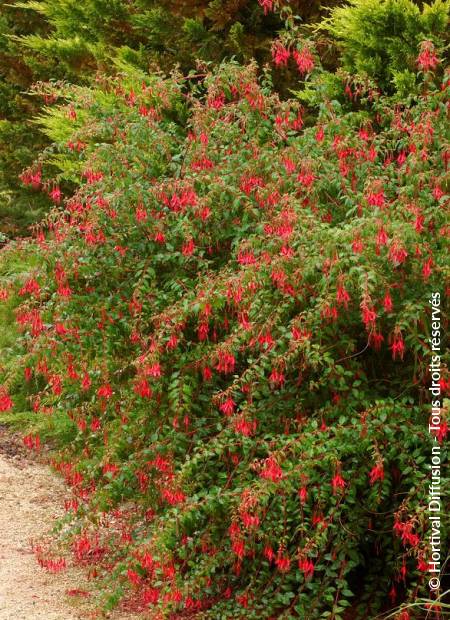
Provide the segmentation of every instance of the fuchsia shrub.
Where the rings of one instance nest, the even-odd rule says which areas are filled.
[[[426,517],[429,451],[428,418],[429,292],[440,291],[443,309],[448,295],[448,185],[447,84],[428,85],[414,103],[395,103],[373,90],[359,90],[354,111],[336,102],[324,102],[314,125],[295,100],[281,101],[256,75],[255,68],[227,64],[200,81],[189,96],[180,78],[112,81],[93,89],[67,89],[62,93],[71,103],[55,111],[61,125],[60,157],[71,174],[81,178],[81,187],[48,217],[48,234],[39,233],[32,248],[42,256],[43,270],[17,286],[23,300],[16,313],[22,332],[26,390],[36,413],[70,429],[54,463],[70,485],[73,497],[66,502],[74,561],[89,567],[113,592],[106,604],[151,611],[151,617],[260,618],[368,618],[425,597],[429,526]],[[7,375],[0,397],[0,410],[12,407],[19,379]],[[413,609],[400,611],[397,618],[422,617]],[[444,421],[438,439],[443,442],[448,429]],[[441,388],[448,390],[450,379],[444,374]],[[51,196],[62,200],[56,185]]]

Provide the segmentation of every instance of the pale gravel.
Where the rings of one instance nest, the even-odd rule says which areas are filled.
[[[37,541],[50,530],[56,519],[61,516],[65,489],[63,483],[47,466],[16,454],[3,454],[0,449],[0,620],[82,620],[103,617],[92,611],[91,599],[80,596],[68,596],[67,590],[91,590],[92,586],[80,570],[72,567],[58,574],[51,574],[39,566],[31,547],[31,540]],[[126,620],[137,617],[133,615],[113,614],[115,620]]]

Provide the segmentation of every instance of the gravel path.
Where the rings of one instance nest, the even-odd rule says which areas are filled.
[[[17,439],[0,427],[0,620],[75,620],[102,617],[90,610],[90,599],[82,594],[91,588],[82,572],[71,568],[57,574],[50,574],[39,566],[31,548],[31,540],[37,540],[51,529],[53,522],[62,512],[64,485],[47,467],[30,459]],[[115,620],[126,620],[132,616],[114,615]]]

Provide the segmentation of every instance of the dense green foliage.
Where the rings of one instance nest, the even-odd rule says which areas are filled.
[[[35,122],[49,144],[21,178],[30,192],[49,194],[56,204],[31,241],[9,244],[0,255],[0,317],[11,323],[15,311],[14,338],[1,336],[0,409],[4,418],[32,424],[24,443],[34,449],[47,439],[57,448],[53,462],[72,489],[60,538],[70,544],[74,563],[88,567],[98,577],[104,605],[140,610],[153,618],[264,619],[373,619],[385,612],[400,620],[425,618],[430,525],[426,513],[431,445],[440,442],[442,463],[446,460],[449,375],[443,365],[441,423],[435,439],[429,432],[430,294],[439,291],[443,334],[448,324],[449,263],[448,94],[450,83],[444,55],[446,6],[439,1],[419,12],[412,2],[360,0],[334,12],[324,25],[341,46],[344,65],[333,73],[320,35],[305,32],[284,8],[285,26],[269,47],[273,68],[242,58],[180,68],[165,76],[139,61],[157,47],[129,37],[137,14],[106,3],[97,23],[90,11],[99,3],[33,3],[52,25],[50,50],[81,73],[76,85],[41,82],[33,87],[33,100],[46,102]],[[213,2],[202,18],[208,27],[198,41],[225,34],[212,19]],[[57,557],[41,549],[38,560],[51,571],[61,567]],[[414,30],[403,46],[404,32],[390,27],[394,19]],[[26,39],[33,58],[44,38]],[[27,262],[15,278],[17,255],[26,254]],[[279,20],[271,12],[279,3],[266,2],[267,20]],[[395,76],[411,74],[409,92]],[[442,521],[442,549],[449,538],[448,523]],[[359,31],[378,35],[363,45]],[[276,86],[286,80],[292,96]],[[115,57],[113,76],[104,72]],[[262,25],[265,7],[256,7]],[[78,6],[78,26],[70,22]]]
[[[86,84],[95,80],[98,71],[115,74],[125,63],[144,69],[169,71],[176,65],[186,72],[197,67],[199,62],[218,62],[231,54],[243,62],[256,57],[261,64],[270,58],[271,42],[277,31],[283,28],[283,18],[271,11],[266,13],[256,0],[218,0],[199,2],[154,2],[146,0],[117,1],[91,0],[82,2],[59,0],[25,2],[0,0],[0,205],[1,231],[9,236],[28,233],[28,225],[39,220],[52,202],[20,184],[19,174],[32,163],[46,143],[31,120],[46,102],[26,94],[32,84],[41,80],[63,80],[72,83]],[[304,23],[316,20],[320,14],[320,2],[293,2],[290,9],[300,14]],[[284,80],[279,83],[280,89],[286,86]],[[331,7],[336,3],[332,0],[326,4]]]

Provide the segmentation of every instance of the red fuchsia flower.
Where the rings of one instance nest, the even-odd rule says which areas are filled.
[[[161,231],[157,231],[154,236],[154,240],[158,243],[161,244],[165,243],[165,236],[163,232]]]
[[[266,15],[274,10],[275,2],[275,0],[258,0],[258,4],[262,7],[265,15]]]
[[[211,380],[212,376],[212,372],[210,368],[208,367],[204,367],[202,370],[202,374],[204,381],[208,381]]]
[[[355,254],[361,254],[364,248],[364,244],[362,240],[358,237],[354,239],[352,243],[352,249]]]
[[[66,284],[65,285],[61,284],[58,287],[57,292],[59,296],[66,299],[71,297],[72,293],[72,291],[70,287]]]
[[[302,171],[302,172],[298,174],[297,179],[300,183],[300,184],[306,188],[310,188],[311,186],[314,182],[316,178],[314,174],[309,171]]]
[[[98,431],[101,427],[101,423],[99,418],[94,417],[91,422],[90,427],[91,431],[94,432]]]
[[[194,239],[190,239],[182,245],[182,254],[185,256],[191,256],[193,253],[195,249],[195,244],[193,240]]]
[[[322,313],[322,317],[327,319],[331,321],[336,321],[338,317],[338,311],[336,307],[334,306],[330,306],[328,303],[323,309],[321,315]]]
[[[393,308],[393,304],[391,296],[388,290],[385,294],[383,301],[383,306],[386,312],[392,312]]]
[[[141,584],[142,578],[137,572],[132,569],[128,569],[127,571],[127,575],[129,582],[135,586],[139,586]]]
[[[383,479],[384,481],[384,471],[383,464],[381,463],[376,465],[370,470],[369,476],[370,484],[372,485],[378,480],[382,481]]]
[[[323,530],[327,528],[327,523],[322,513],[318,512],[314,512],[312,518],[312,525],[316,527],[317,526],[321,525]]]
[[[305,577],[305,579],[311,578],[313,575],[315,567],[313,562],[309,559],[307,558],[303,558],[298,561],[299,568],[303,573]]]
[[[370,134],[367,128],[361,127],[358,132],[358,135],[360,139],[367,142],[370,138]]]
[[[34,436],[30,434],[25,436],[24,436],[22,440],[24,445],[29,449],[34,449],[39,450],[40,448],[40,439],[39,435]]]
[[[8,290],[4,288],[0,288],[0,301],[5,301],[8,299],[9,295],[9,294]]]
[[[381,191],[375,192],[370,192],[367,196],[367,200],[369,205],[372,206],[383,207],[385,203],[385,197],[384,192],[382,189]]]
[[[58,204],[61,200],[62,194],[60,188],[57,186],[56,186],[50,191],[49,195],[54,202]]]
[[[142,204],[138,205],[135,211],[135,217],[137,222],[142,222],[147,220],[148,219],[148,215],[146,209],[145,209]]]
[[[275,563],[277,567],[280,572],[288,572],[290,569],[291,565],[291,561],[289,557],[285,555],[283,555],[279,552],[276,559],[275,558]]]
[[[76,371],[75,367],[73,363],[69,363],[67,366],[67,373],[69,378],[73,380],[77,380],[79,377],[78,373]]]
[[[248,437],[252,435],[256,432],[257,426],[257,420],[248,420],[243,416],[239,416],[234,422],[234,431]]]
[[[407,152],[403,150],[402,150],[397,157],[397,162],[400,167],[404,164],[407,158]]]
[[[81,386],[84,391],[86,391],[90,388],[91,384],[91,380],[88,373],[86,372],[85,371],[82,381]]]
[[[49,384],[51,386],[53,394],[58,395],[62,394],[62,380],[60,376],[55,374],[50,377]]]
[[[292,121],[292,128],[297,131],[301,130],[304,124],[304,122],[303,117],[301,112],[300,110],[297,114],[296,118]]]
[[[245,556],[245,544],[243,540],[239,539],[235,539],[232,543],[231,548],[233,552],[238,558],[243,559]]]
[[[342,477],[339,473],[336,473],[332,479],[332,483],[333,493],[337,493],[340,490],[345,488],[346,484],[345,480]]]
[[[225,102],[225,95],[226,94],[222,93],[216,96],[208,98],[208,106],[212,109],[219,110],[224,106]]]
[[[110,384],[103,384],[97,391],[97,395],[102,398],[107,399],[111,398],[113,394],[112,388],[111,388]]]
[[[164,500],[165,499],[170,505],[174,506],[184,502],[186,498],[185,494],[179,489],[175,490],[163,489],[161,494]]]
[[[396,535],[401,538],[404,545],[408,544],[413,547],[417,547],[420,543],[420,539],[418,535],[413,532],[414,525],[411,521],[405,522],[400,521],[400,516],[396,515],[394,524],[393,529]]]
[[[394,360],[398,357],[402,360],[404,355],[405,347],[402,335],[400,333],[396,333],[394,337],[393,342],[391,346],[392,354],[392,356]]]
[[[389,251],[389,258],[394,265],[397,266],[401,265],[406,259],[408,255],[408,253],[404,247],[403,248],[397,240],[392,245]]]
[[[198,338],[200,342],[207,340],[209,332],[209,323],[205,322],[202,322],[198,327],[197,334],[198,332]]]
[[[269,377],[269,380],[272,385],[281,387],[284,385],[285,381],[285,377],[283,373],[276,369],[272,369],[272,371]]]
[[[253,176],[242,176],[240,183],[240,188],[245,194],[250,195],[251,192],[258,188],[263,188],[265,185],[264,181],[261,177]]]
[[[109,473],[114,478],[118,472],[120,468],[116,465],[111,463],[107,463],[103,466],[102,471],[103,475],[105,475]]]
[[[34,278],[29,278],[25,283],[19,291],[19,295],[23,297],[26,293],[27,294],[38,296],[40,293],[40,287],[38,283]]]
[[[264,465],[260,473],[261,477],[276,483],[280,482],[283,477],[283,472],[281,468],[278,464],[273,456],[271,456],[264,460]]]
[[[308,494],[307,487],[301,487],[298,492],[298,496],[301,504],[303,505],[306,503]]]
[[[228,397],[220,406],[219,408],[221,412],[225,414],[227,416],[231,416],[234,412],[236,405],[235,401],[230,397]]]
[[[175,349],[178,343],[178,339],[179,340],[176,334],[172,334],[169,339],[166,346],[168,350],[171,350]]]
[[[159,362],[156,362],[149,366],[145,367],[144,372],[145,375],[157,378],[161,377],[162,375],[161,367]]]
[[[135,393],[143,398],[151,398],[152,396],[152,390],[147,380],[143,379],[139,381],[134,385],[134,391]]]
[[[342,305],[347,309],[348,307],[348,303],[350,300],[350,296],[348,292],[343,285],[339,285],[337,289],[337,295],[336,293],[337,302]]]
[[[145,588],[142,593],[142,601],[145,606],[151,605],[155,605],[158,603],[159,597],[159,590],[155,588]]]
[[[263,555],[269,562],[270,563],[274,560],[275,556],[275,554],[271,546],[269,545],[264,546]]]
[[[435,47],[431,41],[427,40],[422,42],[420,46],[420,52],[416,60],[418,66],[421,70],[426,71],[432,71],[436,68],[440,61],[435,52]]]
[[[315,65],[314,58],[309,48],[305,46],[300,50],[294,50],[293,55],[295,61],[297,65],[298,70],[301,75],[304,75],[311,72]]]
[[[324,139],[325,132],[323,127],[319,127],[315,135],[315,138],[318,143],[321,143]]]
[[[387,245],[389,239],[388,235],[383,226],[381,226],[378,231],[377,233],[376,240],[377,245],[380,246]]]
[[[272,47],[272,58],[275,66],[287,66],[287,64],[291,54],[289,50],[279,41],[275,41]]]
[[[425,217],[422,215],[418,215],[415,220],[414,225],[414,229],[419,233],[423,232],[424,228]]]
[[[433,197],[438,201],[445,195],[445,193],[439,186],[435,186],[432,193]]]
[[[291,333],[293,340],[297,340],[299,341],[304,340],[308,340],[312,337],[312,332],[306,329],[301,329],[297,327],[294,326],[291,331]]]
[[[430,276],[432,272],[432,268],[433,262],[432,258],[428,258],[425,262],[422,269],[422,274],[424,279],[428,279]]]
[[[257,528],[260,524],[260,520],[258,516],[256,515],[252,515],[247,512],[243,512],[240,516],[243,524],[247,529]]]
[[[292,161],[289,157],[285,157],[282,162],[285,169],[287,173],[291,174],[295,171],[296,167],[296,165],[294,161]]]
[[[191,163],[191,169],[194,171],[199,171],[204,170],[211,169],[214,167],[214,163],[208,158],[205,156]]]
[[[247,608],[248,608],[249,597],[247,593],[244,594],[236,596],[236,600],[242,607]]]
[[[235,368],[235,358],[233,354],[227,352],[221,351],[218,355],[218,361],[216,365],[216,369],[220,372],[227,374],[232,373]]]

